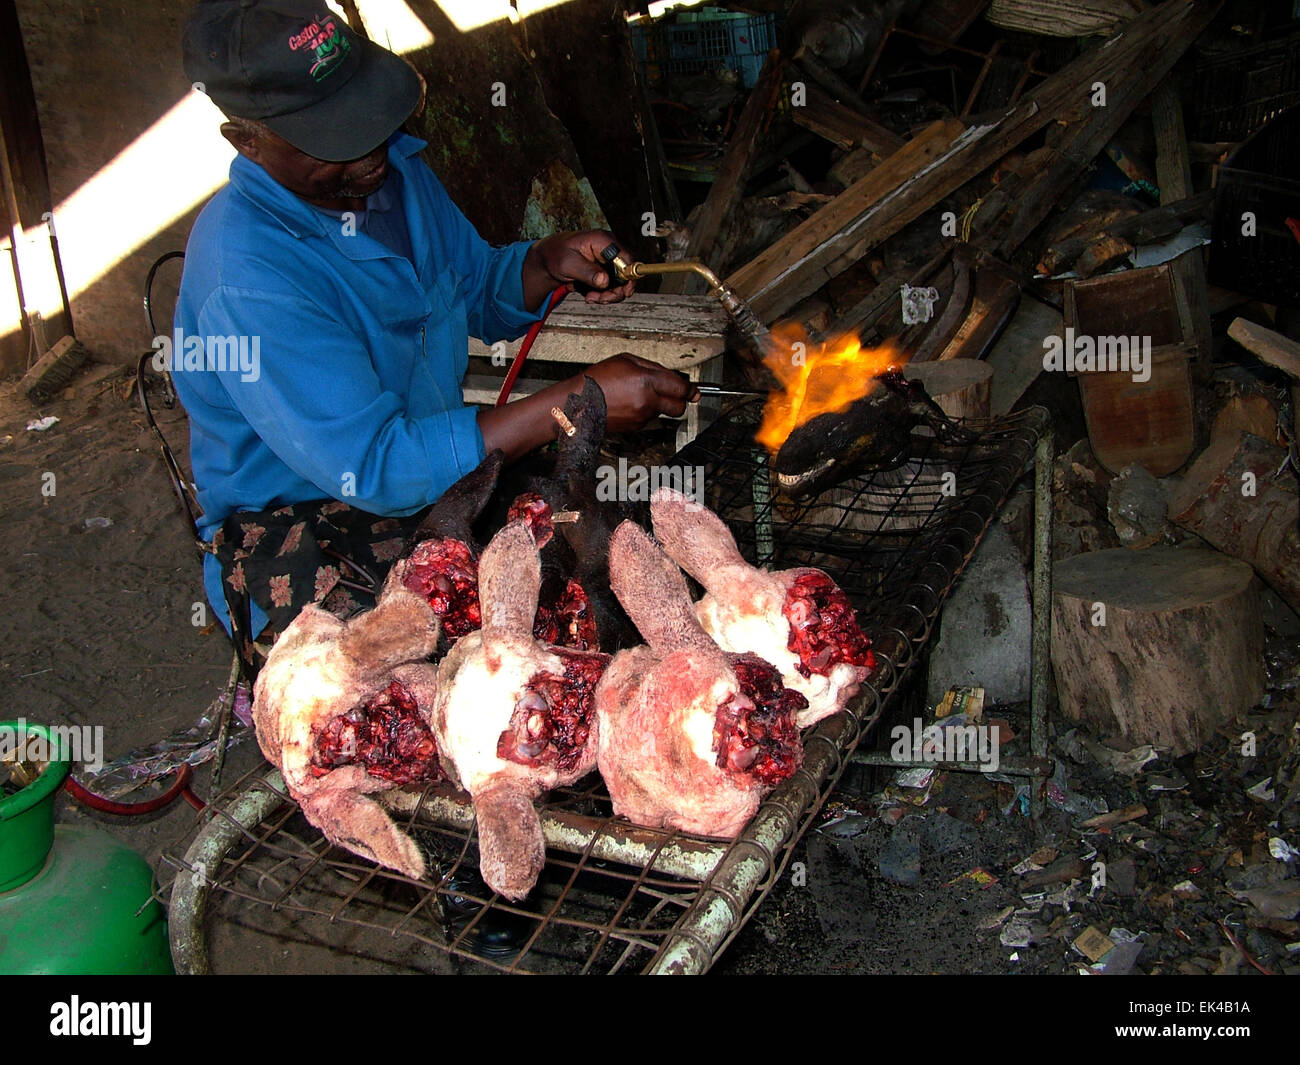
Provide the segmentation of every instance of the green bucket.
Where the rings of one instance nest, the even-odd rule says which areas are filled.
[[[10,890],[33,878],[44,865],[54,840],[54,799],[70,773],[70,764],[52,731],[38,724],[12,721],[0,723],[0,752],[5,753],[27,746],[44,749],[43,759],[49,762],[34,782],[13,794],[0,799],[0,893]]]

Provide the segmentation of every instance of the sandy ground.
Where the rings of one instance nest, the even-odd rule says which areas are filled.
[[[1140,800],[1150,803],[1160,831],[1103,840],[1080,839],[1063,812],[1051,809],[1036,834],[1025,817],[1004,813],[1008,799],[978,775],[952,775],[938,799],[899,829],[871,797],[888,779],[853,770],[835,797],[844,824],[810,833],[791,856],[807,873],[798,883],[788,872],[714,969],[726,973],[1059,973],[1076,971],[1080,959],[1068,945],[1087,924],[1126,927],[1152,937],[1137,971],[1253,971],[1225,946],[1217,921],[1226,913],[1258,956],[1285,972],[1295,968],[1282,949],[1296,922],[1255,921],[1220,883],[1193,918],[1185,901],[1171,912],[1169,889],[1207,862],[1217,883],[1233,843],[1241,873],[1267,884],[1286,874],[1260,841],[1279,831],[1296,840],[1300,815],[1278,800],[1265,807],[1244,798],[1244,788],[1275,765],[1289,780],[1294,709],[1277,709],[1259,727],[1278,717],[1267,755],[1243,765],[1211,750],[1180,767],[1192,781],[1218,774],[1219,797],[1150,790],[1148,783],[1079,776],[1087,792],[1106,797],[1112,810]],[[189,541],[150,433],[121,368],[96,365],[78,375],[70,392],[37,410],[9,383],[0,387],[0,548],[6,561],[0,631],[0,689],[5,717],[102,728],[105,762],[197,723],[226,683],[231,657],[224,633],[194,611],[202,600],[198,555]],[[436,950],[422,949],[397,958],[354,928],[322,935],[284,915],[234,900],[210,925],[213,968],[227,972],[449,971],[453,966]],[[1036,913],[1035,945],[1018,950],[999,942],[997,916],[1023,904],[1023,886],[1011,868],[1046,842],[1059,847],[1064,858],[1104,846],[1103,857],[1137,862],[1137,886],[1127,895],[1104,895]],[[64,796],[58,814],[66,823],[92,821],[134,847],[170,882],[161,854],[184,846],[194,831],[195,813],[181,802],[151,817],[121,818],[86,812]],[[902,831],[920,834],[921,874],[913,884],[890,883],[878,873],[884,849]],[[255,744],[247,741],[230,752],[226,784],[263,763]],[[188,454],[184,414],[159,409],[159,418],[178,453]],[[195,789],[204,799],[213,795],[208,766],[196,773]],[[45,414],[61,419],[45,432],[28,431],[28,422]],[[978,867],[992,872],[995,883],[984,885],[965,876]],[[1243,839],[1218,840],[1219,827],[1236,825]]]

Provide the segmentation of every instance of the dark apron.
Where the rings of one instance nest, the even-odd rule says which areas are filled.
[[[334,500],[321,500],[257,512],[238,511],[226,518],[209,547],[220,563],[223,589],[231,620],[232,634],[251,681],[277,638],[310,602],[343,619],[373,607],[386,575],[426,511],[404,518],[379,517]],[[250,604],[255,601],[270,620],[260,634],[251,632]]]

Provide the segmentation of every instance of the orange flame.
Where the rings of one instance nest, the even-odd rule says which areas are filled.
[[[856,334],[847,334],[822,343],[812,343],[799,323],[778,323],[771,331],[772,344],[764,361],[782,387],[768,396],[761,425],[755,439],[775,455],[793,430],[821,414],[843,410],[876,387],[875,377],[891,367],[899,368],[907,360],[901,348],[893,339],[876,348],[863,348]]]

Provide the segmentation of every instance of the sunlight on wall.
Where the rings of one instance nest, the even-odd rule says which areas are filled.
[[[462,34],[502,19],[515,20],[563,4],[569,0],[518,0],[517,6],[513,6],[506,0],[435,0],[447,17]]]
[[[54,217],[69,296],[74,300],[125,258],[219,189],[225,182],[234,151],[217,130],[223,116],[204,94],[192,90],[100,171],[55,208]],[[433,44],[434,36],[404,0],[361,0],[358,6],[370,38],[402,55]],[[19,250],[28,307],[48,316],[62,307],[44,227],[24,234]],[[568,0],[518,0],[518,11],[506,0],[438,0],[442,9],[462,33],[505,18],[513,19],[556,6]],[[8,311],[0,321],[6,330],[16,327]]]
[[[121,260],[223,185],[234,151],[217,130],[223,115],[203,93],[191,91],[117,156],[55,209],[55,219],[69,295],[74,298]]]

